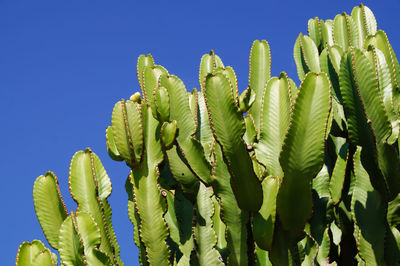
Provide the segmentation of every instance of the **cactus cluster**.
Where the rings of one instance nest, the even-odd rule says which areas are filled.
[[[39,176],[34,183],[33,192],[33,197],[36,214],[49,245],[58,252],[62,265],[123,265],[119,255],[119,246],[111,222],[111,208],[107,200],[112,191],[111,182],[99,158],[89,149],[75,153],[71,161],[69,172],[69,188],[71,196],[77,204],[77,210],[69,213],[64,203],[59,187],[58,179],[54,173],[49,171],[44,175]],[[39,240],[35,240],[30,243],[25,242],[20,245],[16,260],[16,266],[36,265],[40,266],[44,265],[48,266],[58,265],[57,255],[53,253]]]
[[[117,101],[112,112],[111,125],[106,129],[107,149],[112,160],[124,161],[131,170],[126,182],[129,217],[134,226],[134,242],[139,248],[140,265],[387,265],[400,265],[400,161],[399,152],[400,86],[400,68],[399,63],[385,33],[377,28],[375,17],[368,7],[361,5],[354,8],[350,15],[343,13],[331,20],[309,19],[307,35],[299,34],[294,47],[294,57],[300,82],[299,88],[283,71],[278,77],[271,77],[271,63],[270,48],[267,41],[254,41],[250,53],[248,88],[240,94],[236,74],[232,67],[224,65],[220,57],[212,51],[201,58],[199,73],[199,88],[188,92],[183,82],[156,63],[151,54],[138,57],[137,74],[142,94],[136,93],[127,100]],[[50,245],[59,251],[62,263],[74,265],[79,262],[91,265],[121,264],[118,248],[111,225],[110,209],[106,199],[111,191],[111,184],[97,157],[88,149],[75,155],[71,165],[70,186],[71,194],[78,204],[78,210],[69,216],[62,202],[55,176],[49,172],[34,183],[34,198],[37,215]],[[22,243],[17,260],[18,266],[26,249],[34,250],[37,260],[54,261],[56,257],[39,242]],[[74,186],[78,181],[86,185]]]

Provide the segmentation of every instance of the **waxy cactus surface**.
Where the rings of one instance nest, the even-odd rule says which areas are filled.
[[[300,82],[299,87],[284,71],[277,77],[271,77],[271,53],[268,41],[254,41],[250,51],[248,87],[239,89],[234,68],[224,65],[220,57],[212,51],[201,58],[199,72],[199,89],[188,90],[180,79],[155,62],[151,55],[140,55],[137,64],[137,75],[141,92],[115,104],[111,117],[111,125],[106,129],[107,151],[114,161],[124,161],[131,171],[126,181],[129,217],[134,226],[134,242],[139,248],[139,263],[143,265],[400,265],[399,197],[400,187],[399,127],[400,111],[400,66],[386,34],[377,28],[377,23],[371,10],[362,4],[353,9],[350,15],[342,12],[331,20],[309,19],[307,35],[300,33],[294,45],[293,53]],[[38,178],[34,186],[34,202],[37,215],[49,244],[58,251],[62,263],[66,265],[122,265],[119,255],[119,248],[111,223],[111,210],[106,198],[111,194],[111,183],[98,157],[89,150],[76,153],[71,161],[69,185],[72,197],[78,204],[77,212],[68,213],[60,193],[56,176],[50,172]],[[38,240],[31,243],[23,242],[18,252],[16,265],[56,265],[57,257]]]

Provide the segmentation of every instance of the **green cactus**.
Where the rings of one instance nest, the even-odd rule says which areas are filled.
[[[16,266],[35,265],[46,265],[53,266],[57,265],[57,258],[56,254],[52,253],[40,240],[34,240],[30,243],[24,242],[20,245],[17,253],[16,262]]]
[[[299,34],[292,51],[301,83],[298,88],[284,71],[277,77],[271,77],[271,60],[269,44],[264,40],[254,42],[251,48],[248,87],[240,94],[234,68],[224,65],[220,57],[212,51],[201,58],[199,70],[199,88],[188,92],[181,80],[156,63],[151,55],[138,57],[137,74],[142,96],[138,93],[116,103],[106,132],[107,152],[114,161],[124,161],[131,171],[126,183],[129,217],[134,226],[134,242],[139,248],[139,263],[146,265],[400,265],[400,159],[399,155],[400,87],[400,66],[386,34],[378,29],[374,15],[368,7],[361,5],[354,8],[350,16],[343,12],[331,20],[309,19],[307,35]],[[111,210],[107,200],[111,190],[111,183],[97,156],[87,149],[75,155],[71,163],[70,178],[71,195],[78,204],[78,211],[68,214],[59,191],[57,178],[50,171],[35,182],[34,199],[37,216],[50,245],[58,250],[62,263],[69,265],[120,265],[119,248],[111,224]],[[39,263],[53,265],[57,259],[40,241],[20,245],[16,265]]]
[[[76,213],[73,212],[69,215],[61,195],[57,178],[55,174],[49,171],[44,175],[38,177],[34,183],[33,194],[34,205],[38,219],[48,242],[54,249],[58,250],[62,265],[123,265],[119,255],[119,247],[111,222],[111,209],[107,199],[111,192],[111,182],[97,155],[88,148],[86,150],[75,153],[71,162],[69,174],[69,188],[72,197],[78,205]],[[57,256],[44,246],[42,242],[35,240],[31,244],[24,242],[20,246],[15,265],[57,265]]]

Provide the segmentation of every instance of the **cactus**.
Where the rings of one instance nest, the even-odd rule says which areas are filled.
[[[399,201],[400,183],[399,131],[400,105],[400,66],[386,34],[377,28],[375,17],[369,8],[361,4],[353,9],[351,15],[339,14],[333,20],[309,19],[307,35],[300,33],[295,43],[293,53],[300,82],[299,88],[284,71],[277,77],[271,77],[271,60],[268,41],[255,41],[251,47],[248,87],[240,94],[234,68],[224,65],[221,58],[212,51],[201,58],[199,73],[199,88],[188,92],[183,82],[156,63],[151,54],[138,57],[137,75],[141,92],[115,104],[106,136],[108,154],[114,161],[124,161],[131,171],[126,181],[129,217],[134,226],[134,242],[139,248],[139,262],[144,265],[398,265],[400,261]],[[59,250],[61,261],[66,264],[122,264],[118,255],[118,246],[111,226],[110,208],[106,199],[111,191],[111,184],[99,160],[90,150],[76,154],[71,164],[70,181],[71,194],[78,204],[78,210],[69,215],[62,201],[55,175],[48,172],[45,184],[34,186],[35,209],[50,246]],[[54,265],[54,255],[40,243],[21,245],[17,260],[46,260]]]
[[[71,161],[69,176],[69,188],[72,197],[78,205],[76,212],[68,213],[59,189],[58,179],[54,173],[49,171],[44,175],[39,176],[34,183],[33,194],[34,205],[38,219],[48,242],[54,249],[58,250],[62,265],[123,265],[119,255],[119,247],[111,222],[111,209],[107,199],[111,192],[111,182],[98,156],[88,149],[75,153]],[[35,240],[30,243],[23,242],[19,249],[15,265],[57,265],[57,256],[44,246],[42,242]]]

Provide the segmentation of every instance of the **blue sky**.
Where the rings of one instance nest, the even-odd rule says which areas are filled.
[[[113,191],[110,200],[113,211],[113,223],[120,246],[122,259],[126,265],[137,265],[137,249],[134,245],[132,237],[133,228],[128,219],[126,208],[127,200],[124,185],[128,170],[124,164],[112,161],[107,155],[104,132],[109,124],[114,103],[123,98],[127,98],[139,89],[136,74],[136,59],[142,53],[151,53],[157,62],[182,79],[190,90],[198,85],[198,67],[201,56],[213,48],[226,65],[232,65],[238,75],[240,90],[246,89],[248,77],[248,58],[252,40],[265,38],[270,44],[272,52],[272,74],[276,76],[283,70],[298,83],[293,56],[293,46],[299,32],[306,33],[308,19],[317,16],[323,19],[331,18],[344,11],[349,14],[358,1],[176,1],[34,1],[0,0],[0,126],[1,151],[0,155],[1,183],[0,201],[2,205],[1,220],[0,265],[13,265],[19,244],[23,241],[45,240],[34,211],[32,196],[32,188],[35,178],[51,169],[59,178],[62,194],[70,211],[76,208],[68,192],[68,169],[71,157],[77,151],[89,147],[99,155],[113,183]],[[385,30],[395,51],[400,56],[400,40],[399,25],[400,1],[396,0],[363,1],[374,13],[378,21],[378,28]]]

